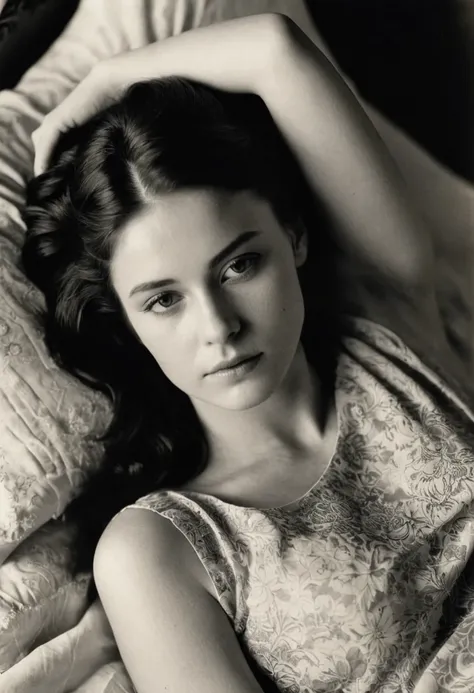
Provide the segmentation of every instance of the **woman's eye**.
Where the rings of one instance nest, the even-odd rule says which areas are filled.
[[[173,292],[163,292],[150,299],[144,307],[144,312],[165,313],[171,312],[175,305],[179,302],[179,298],[174,301],[175,295]],[[258,263],[262,256],[256,252],[250,255],[243,256],[237,259],[229,266],[227,271],[232,270],[237,277],[248,276],[255,270]]]
[[[171,308],[176,304],[169,302],[173,295],[171,292],[165,292],[154,297],[145,305],[144,310],[146,312],[152,311],[158,304],[164,310],[154,310],[154,312],[165,312]]]
[[[261,256],[255,252],[254,254],[243,256],[234,261],[228,268],[235,272],[239,277],[248,273],[254,270]]]

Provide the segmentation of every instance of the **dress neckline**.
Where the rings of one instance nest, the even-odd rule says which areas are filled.
[[[341,443],[342,433],[342,405],[339,401],[339,389],[337,385],[338,378],[336,376],[336,384],[334,390],[334,413],[336,420],[336,437],[330,457],[323,471],[309,489],[296,499],[287,503],[275,506],[263,506],[240,504],[225,500],[215,495],[199,491],[192,491],[168,490],[167,493],[177,493],[184,497],[210,499],[226,506],[241,510],[246,510],[260,512],[291,512],[299,510],[311,497],[325,481],[337,457]]]

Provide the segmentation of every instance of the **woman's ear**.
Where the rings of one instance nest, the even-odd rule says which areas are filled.
[[[301,219],[299,219],[287,227],[287,231],[292,247],[295,260],[295,264],[297,268],[301,267],[306,261],[308,253],[308,235],[306,227],[304,223]]]

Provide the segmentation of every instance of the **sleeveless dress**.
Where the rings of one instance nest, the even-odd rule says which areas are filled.
[[[365,318],[348,318],[336,376],[336,403],[339,429],[335,452],[322,477],[301,499],[288,505],[263,509],[239,506],[200,492],[161,490],[146,495],[128,507],[143,508],[169,519],[191,544],[212,580],[216,597],[232,623],[239,640],[279,692],[291,693],[341,692],[348,693],[399,693],[405,691],[474,691],[474,568],[469,561],[474,545],[474,412],[468,407],[469,394],[460,383],[448,383],[441,374],[426,366],[393,332]],[[464,578],[470,567],[472,581]]]

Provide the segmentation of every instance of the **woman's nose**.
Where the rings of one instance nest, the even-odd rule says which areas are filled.
[[[208,296],[203,298],[198,316],[198,327],[201,331],[203,338],[206,343],[225,343],[230,337],[239,332],[241,325],[241,321],[235,308],[230,301],[222,296]]]

